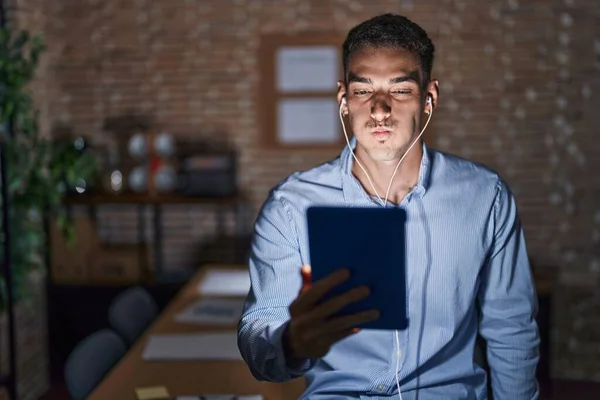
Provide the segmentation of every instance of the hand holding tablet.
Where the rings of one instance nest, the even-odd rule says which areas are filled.
[[[361,300],[369,295],[369,289],[365,287],[352,289],[322,303],[323,296],[330,292],[334,288],[350,278],[347,270],[339,270],[312,284],[311,279],[311,270],[309,266],[302,266],[303,284],[298,297],[290,306],[291,319],[284,334],[284,346],[289,365],[294,366],[296,362],[300,364],[307,358],[316,358],[324,356],[329,350],[332,344],[358,331],[355,327],[363,323],[374,320],[379,317],[379,312],[372,310],[366,310],[355,314],[332,318],[332,316],[348,305]]]
[[[283,336],[283,342],[288,365],[299,368],[307,358],[316,358],[324,356],[335,342],[358,332],[359,328],[401,330],[407,328],[405,261],[405,232],[406,212],[399,208],[362,208],[312,207],[307,212],[311,265],[302,266],[301,273],[303,282],[299,295],[290,307],[291,318]]]

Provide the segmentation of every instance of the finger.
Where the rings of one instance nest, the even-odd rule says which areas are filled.
[[[301,268],[302,285],[301,288],[300,293],[302,293],[309,289],[312,283],[312,276],[311,269],[310,265],[303,265]]]
[[[341,331],[331,335],[327,336],[319,340],[319,345],[324,347],[329,348],[334,344],[339,341],[347,337],[354,335],[361,330],[357,328],[352,328],[354,329],[349,329]]]
[[[307,291],[311,287],[312,281],[312,277],[311,266],[307,264],[303,264],[300,270],[302,282],[301,283],[301,287],[299,293],[299,295]],[[298,307],[296,301],[293,301],[289,308],[292,315],[296,315]]]
[[[325,277],[316,282],[312,283],[308,289],[299,295],[294,304],[294,308],[298,310],[306,310],[311,308],[328,292],[333,288],[338,285],[349,279],[350,275],[349,271],[346,269],[340,269]]]
[[[343,331],[354,328],[364,323],[378,319],[381,313],[377,310],[368,310],[353,314],[336,318],[329,321],[322,325],[315,333],[316,337],[321,336],[325,337],[335,335],[341,331]]]
[[[361,286],[356,288],[352,289],[345,293],[337,296],[319,305],[307,315],[307,318],[317,320],[322,320],[336,313],[348,305],[359,301],[369,296],[371,290],[366,286]]]

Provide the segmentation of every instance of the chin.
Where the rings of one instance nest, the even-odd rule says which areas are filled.
[[[384,162],[394,161],[397,158],[398,152],[390,148],[371,148],[366,151],[370,158],[375,161]]]
[[[386,140],[378,140],[376,139],[368,133],[367,133],[357,138],[357,142],[360,147],[362,147],[363,151],[368,157],[374,161],[385,162],[392,161],[396,159],[402,147],[393,141],[391,136]]]
[[[390,161],[394,160],[397,156],[398,150],[388,142],[380,142],[369,140],[366,145],[360,142],[358,143],[362,148],[364,153],[371,159],[375,161],[382,161],[380,162]]]

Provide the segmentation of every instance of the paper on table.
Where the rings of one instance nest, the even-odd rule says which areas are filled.
[[[242,360],[237,344],[237,332],[225,331],[227,332],[194,333],[188,334],[155,334],[150,336],[143,353],[142,358],[145,361],[170,360]]]
[[[137,388],[135,389],[136,395],[138,400],[168,400],[170,397],[168,390],[163,386],[159,386],[155,387],[151,387]]]
[[[249,272],[246,270],[230,270],[212,269],[207,272],[198,287],[198,292],[203,295],[241,296],[246,296],[250,288],[250,283]]]
[[[207,298],[198,300],[174,316],[175,322],[186,323],[204,324],[211,325],[227,325],[237,323],[241,316],[244,304],[244,298],[235,298],[231,299],[217,298]]]
[[[202,395],[200,396],[177,396],[175,400],[264,400],[264,397],[261,395],[237,395],[239,396],[233,395]]]

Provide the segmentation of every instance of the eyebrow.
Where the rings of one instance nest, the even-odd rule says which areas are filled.
[[[418,71],[413,71],[408,74],[403,76],[398,76],[390,79],[389,82],[391,84],[395,84],[402,83],[407,81],[411,81],[417,84],[419,80],[419,76]],[[372,84],[372,80],[369,78],[359,76],[354,74],[350,71],[348,79],[348,83],[353,83],[351,82],[359,83]]]

